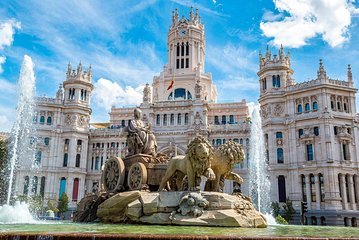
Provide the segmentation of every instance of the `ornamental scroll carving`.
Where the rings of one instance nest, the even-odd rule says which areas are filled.
[[[279,115],[283,114],[284,110],[284,104],[282,103],[276,103],[273,108],[273,115],[276,116],[281,116]]]

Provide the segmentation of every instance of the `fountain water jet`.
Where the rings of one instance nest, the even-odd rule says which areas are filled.
[[[260,212],[269,215],[271,211],[270,206],[270,182],[268,178],[268,174],[267,170],[268,168],[266,156],[265,152],[265,148],[263,136],[260,113],[260,105],[252,103],[248,105],[251,116],[251,128],[249,162],[249,194]]]
[[[13,192],[14,177],[15,171],[18,166],[24,169],[34,169],[35,165],[34,160],[34,153],[36,141],[34,141],[35,131],[33,124],[35,101],[34,103],[35,86],[34,65],[31,58],[25,54],[23,61],[18,82],[18,88],[19,96],[16,111],[16,121],[11,132],[11,145],[9,153],[9,181],[6,205],[0,207],[0,216],[5,216],[6,219],[1,218],[0,222],[14,221],[14,219],[18,221],[32,222],[33,220],[26,204],[15,203],[15,206],[10,206],[10,202]],[[22,215],[24,217],[12,217]],[[29,187],[31,190],[31,182]]]

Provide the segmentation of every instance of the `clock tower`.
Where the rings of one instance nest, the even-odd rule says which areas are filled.
[[[198,67],[202,71],[204,71],[205,40],[204,25],[200,21],[200,17],[198,14],[198,8],[194,14],[192,7],[188,19],[183,16],[180,19],[178,14],[177,9],[172,12],[172,23],[169,30],[168,39],[168,64],[169,68],[173,69],[177,73],[186,72]]]
[[[194,13],[192,6],[188,18],[184,16],[179,17],[178,10],[172,11],[172,20],[168,35],[168,64],[164,68],[160,75],[154,77],[153,88],[153,102],[159,101],[178,100],[188,100],[197,99],[211,102],[215,102],[217,97],[216,86],[212,83],[211,74],[205,73],[205,37],[204,26],[201,22],[197,8]],[[199,94],[197,89],[201,89]]]

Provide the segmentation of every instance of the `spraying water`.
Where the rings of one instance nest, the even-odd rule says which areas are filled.
[[[257,207],[260,212],[266,214],[270,214],[270,182],[268,178],[267,165],[267,161],[265,151],[264,137],[263,134],[260,113],[260,108],[259,104],[251,104],[248,106],[251,113],[251,126],[249,168],[249,193],[254,203]]]
[[[25,55],[23,61],[20,72],[20,76],[18,82],[18,90],[19,94],[16,112],[16,121],[11,132],[11,144],[9,152],[10,165],[9,168],[10,174],[9,172],[7,199],[7,204],[3,206],[0,206],[0,223],[32,223],[35,221],[31,215],[27,204],[16,202],[14,206],[10,206],[10,202],[13,192],[14,187],[13,184],[15,172],[16,168],[20,167],[23,169],[33,169],[34,165],[34,158],[35,142],[33,138],[35,135],[35,130],[32,123],[34,115],[34,110],[35,104],[34,99],[35,87],[34,64],[29,56]],[[29,187],[31,188],[31,183]]]

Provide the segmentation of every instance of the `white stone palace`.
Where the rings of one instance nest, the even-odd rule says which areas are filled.
[[[358,163],[359,149],[356,143],[359,139],[358,124],[355,102],[356,91],[349,66],[347,81],[329,79],[321,62],[316,79],[296,84],[293,79],[289,53],[285,55],[281,47],[278,55],[271,55],[268,49],[264,57],[260,55],[259,72],[261,112],[265,137],[271,185],[271,200],[283,203],[287,197],[292,200],[297,211],[295,220],[298,224],[301,202],[308,202],[308,211],[305,215],[308,224],[319,225],[356,225],[356,219],[359,215],[359,188]],[[206,136],[215,147],[231,140],[242,143],[247,156],[245,162],[234,169],[244,178],[244,184],[240,187],[243,192],[248,193],[248,176],[250,124],[247,102],[217,103],[217,92],[210,73],[205,72],[205,53],[206,47],[204,26],[201,22],[197,11],[190,10],[189,18],[180,18],[176,10],[172,15],[172,22],[168,34],[168,62],[158,76],[154,76],[152,86],[146,84],[143,93],[143,101],[139,106],[143,113],[143,121],[147,124],[151,124],[158,143],[158,151],[171,156],[185,153],[187,144],[196,135]],[[36,157],[41,166],[35,177],[29,177],[29,171],[21,168],[17,173],[17,194],[41,194],[44,198],[57,200],[64,191],[69,196],[71,209],[75,208],[77,203],[85,194],[98,191],[101,174],[101,167],[110,156],[125,156],[127,149],[124,129],[133,117],[134,108],[111,108],[109,123],[91,124],[91,94],[93,90],[91,67],[83,72],[81,62],[74,71],[69,63],[65,81],[60,86],[55,98],[37,97],[37,116],[34,120],[38,135]],[[233,192],[233,183],[228,181],[225,186],[225,192]]]

